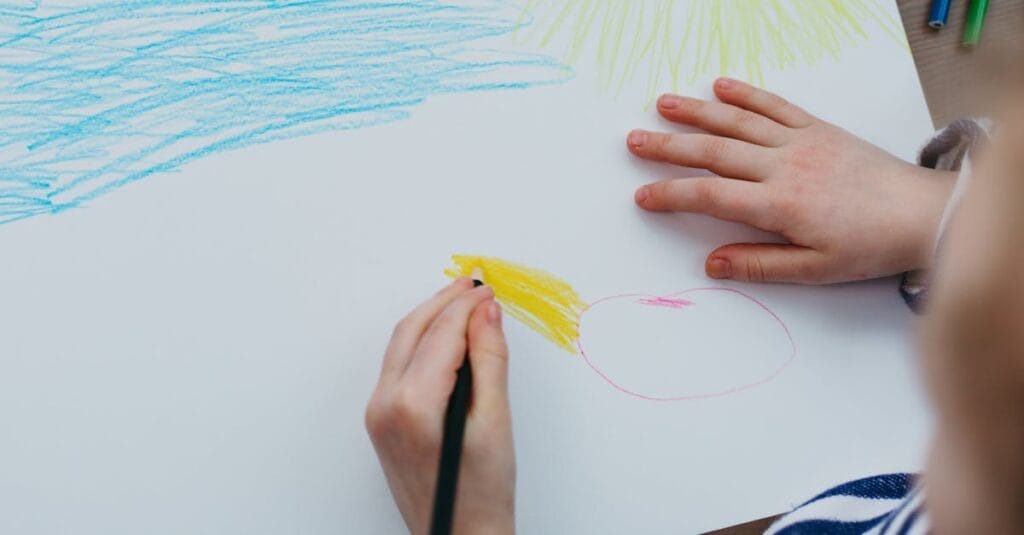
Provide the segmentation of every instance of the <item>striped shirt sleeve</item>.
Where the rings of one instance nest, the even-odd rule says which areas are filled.
[[[922,491],[915,486],[915,475],[900,473],[869,477],[845,483],[822,493],[802,504],[773,524],[766,533],[772,535],[796,535],[825,533],[843,535],[864,534],[881,535],[924,534],[929,532],[930,523],[923,509],[924,501]]]

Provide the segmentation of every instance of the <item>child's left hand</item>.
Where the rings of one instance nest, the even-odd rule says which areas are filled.
[[[874,278],[930,266],[937,229],[952,186],[952,174],[922,168],[901,160],[835,126],[821,120],[777,96],[736,80],[719,79],[713,88],[721,103],[667,95],[658,100],[658,112],[668,120],[704,129],[707,134],[631,132],[626,143],[630,151],[641,158],[708,170],[720,176],[665,180],[639,188],[635,202],[646,210],[698,212],[783,235],[790,244],[731,244],[714,250],[707,259],[706,271],[712,278],[821,284]]]

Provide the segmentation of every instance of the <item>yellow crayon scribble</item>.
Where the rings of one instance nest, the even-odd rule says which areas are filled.
[[[454,266],[445,270],[446,275],[453,278],[470,275],[478,267],[483,273],[483,282],[492,288],[496,299],[507,313],[568,352],[575,354],[580,314],[586,305],[570,285],[547,272],[492,257],[461,255],[452,255]]]
[[[649,99],[667,82],[673,91],[679,92],[681,82],[694,83],[699,76],[731,74],[763,86],[765,70],[784,70],[800,63],[812,64],[826,57],[838,58],[841,50],[868,40],[868,26],[877,27],[909,52],[900,21],[891,15],[881,0],[569,0],[561,2],[529,0],[520,19],[529,21],[526,39],[545,47],[564,46],[566,62],[576,64],[585,53],[592,55],[598,69],[599,90],[619,93],[626,83],[643,80]]]

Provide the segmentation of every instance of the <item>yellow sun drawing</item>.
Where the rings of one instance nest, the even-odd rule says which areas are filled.
[[[597,64],[600,90],[618,93],[628,81],[639,83],[642,79],[650,96],[667,79],[676,92],[682,81],[693,83],[698,77],[734,73],[758,84],[762,83],[766,70],[783,70],[801,64],[812,64],[828,56],[838,58],[842,49],[867,41],[870,28],[879,28],[900,45],[909,50],[901,25],[884,5],[885,0],[567,0],[560,2],[529,0],[523,12],[523,27],[520,36],[543,47],[565,46],[565,61],[573,64],[590,55]]]
[[[578,328],[580,313],[587,307],[575,290],[566,282],[544,271],[498,258],[466,255],[452,255],[454,266],[444,272],[450,277],[470,276],[476,268],[483,273],[483,281],[493,289],[496,299],[501,302],[505,311],[531,329],[545,337],[567,352],[575,353],[575,344],[579,336]]]

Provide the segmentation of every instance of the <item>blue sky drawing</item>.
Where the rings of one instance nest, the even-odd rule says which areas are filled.
[[[493,38],[512,33],[520,22],[520,8],[503,1],[426,0],[405,2],[361,0],[257,1],[142,1],[122,2],[89,0],[70,5],[41,2],[0,3],[0,224],[39,215],[59,213],[151,175],[175,170],[191,161],[228,150],[324,132],[367,127],[404,119],[432,95],[527,88],[564,81],[571,75],[561,63],[544,56],[494,48]]]

